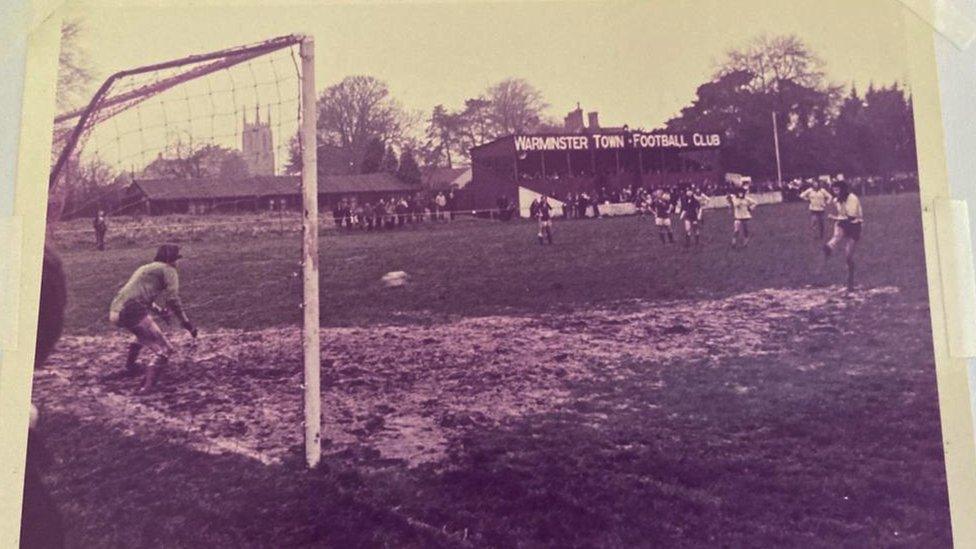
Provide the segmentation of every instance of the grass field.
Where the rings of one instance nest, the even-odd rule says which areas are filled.
[[[66,335],[49,368],[35,374],[35,392],[56,457],[49,479],[66,515],[72,546],[483,546],[506,547],[760,546],[947,546],[951,545],[917,194],[865,198],[867,225],[859,253],[860,291],[844,298],[842,260],[824,264],[800,204],[761,207],[754,223],[755,240],[747,250],[728,250],[728,212],[707,212],[704,246],[697,251],[659,244],[650,221],[636,217],[556,223],[554,247],[537,245],[532,224],[476,222],[369,234],[327,234],[322,240],[324,466],[313,473],[302,469],[297,238],[265,234],[186,242],[181,270],[184,299],[202,334],[195,344],[174,331],[180,352],[158,395],[134,397],[135,382],[104,378],[121,365],[126,340],[103,321],[110,298],[132,269],[150,257],[156,242],[98,253],[66,248],[71,294]],[[384,288],[378,279],[393,269],[410,273],[406,288]]]
[[[535,242],[535,227],[529,223],[462,222],[455,225],[424,223],[416,229],[350,234],[327,232],[321,241],[321,303],[323,324],[331,326],[434,322],[454,317],[567,311],[616,300],[718,297],[765,288],[792,288],[842,283],[845,269],[840,259],[825,266],[817,243],[809,238],[802,204],[760,207],[752,230],[757,235],[749,249],[730,251],[726,234],[731,227],[727,211],[706,211],[703,248],[693,251],[661,245],[649,218],[625,217],[555,223],[555,246],[542,248]],[[299,239],[298,235],[227,238],[182,242],[181,282],[187,308],[202,327],[254,329],[275,326],[300,319]],[[917,194],[866,198],[870,216],[864,232],[867,244],[859,251],[860,283],[867,287],[893,285],[918,296],[926,293],[920,215]],[[72,296],[68,322],[68,331],[89,333],[108,330],[106,306],[134,268],[152,258],[157,241],[100,252],[72,248],[63,253],[71,273]],[[389,292],[380,283],[383,273],[405,270],[413,280],[409,286]]]

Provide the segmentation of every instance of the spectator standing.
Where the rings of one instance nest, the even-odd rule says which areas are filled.
[[[366,231],[372,231],[374,226],[375,211],[372,205],[368,202],[363,205],[364,226]]]
[[[93,226],[96,238],[96,246],[97,250],[102,251],[105,249],[105,238],[107,231],[107,223],[104,211],[99,208],[93,221]]]
[[[396,206],[397,224],[400,228],[404,226],[405,221],[408,210],[408,206],[406,200],[402,197],[397,201]]]
[[[436,219],[440,221],[444,219],[443,213],[445,209],[447,204],[447,200],[443,192],[439,192],[435,198],[435,215]]]
[[[357,228],[361,230],[365,228],[365,221],[364,217],[366,213],[362,204],[357,203],[354,212],[355,223]]]

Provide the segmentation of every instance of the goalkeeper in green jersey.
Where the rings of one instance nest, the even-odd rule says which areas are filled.
[[[181,257],[178,245],[168,244],[159,247],[153,262],[140,266],[132,275],[113,300],[109,312],[110,323],[118,327],[123,328],[135,335],[136,339],[129,347],[125,370],[126,375],[137,374],[137,361],[142,348],[147,347],[155,353],[155,359],[146,369],[144,381],[140,389],[140,394],[152,391],[160,373],[168,363],[173,348],[150,314],[154,312],[166,320],[171,310],[184,328],[196,339],[197,330],[185,313],[179,295],[179,280],[176,263]]]

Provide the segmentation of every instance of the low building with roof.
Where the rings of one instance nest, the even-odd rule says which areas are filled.
[[[125,212],[154,215],[171,214],[201,214],[211,212],[227,213],[301,208],[302,202],[300,176],[264,176],[235,179],[150,179],[136,180],[127,188]],[[422,191],[422,186],[405,182],[390,173],[381,172],[368,174],[320,176],[318,183],[319,209],[325,212],[342,199],[353,199],[359,202],[372,202],[393,197],[410,196]]]

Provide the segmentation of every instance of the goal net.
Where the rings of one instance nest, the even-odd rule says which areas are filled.
[[[175,59],[121,71],[109,77],[86,105],[55,117],[48,205],[49,237],[62,246],[92,242],[92,218],[100,212],[110,220],[109,244],[144,245],[264,232],[291,233],[302,239],[302,292],[295,309],[302,310],[306,456],[309,466],[318,464],[320,448],[318,309],[318,203],[315,134],[314,42],[308,36],[288,35],[258,43]]]

